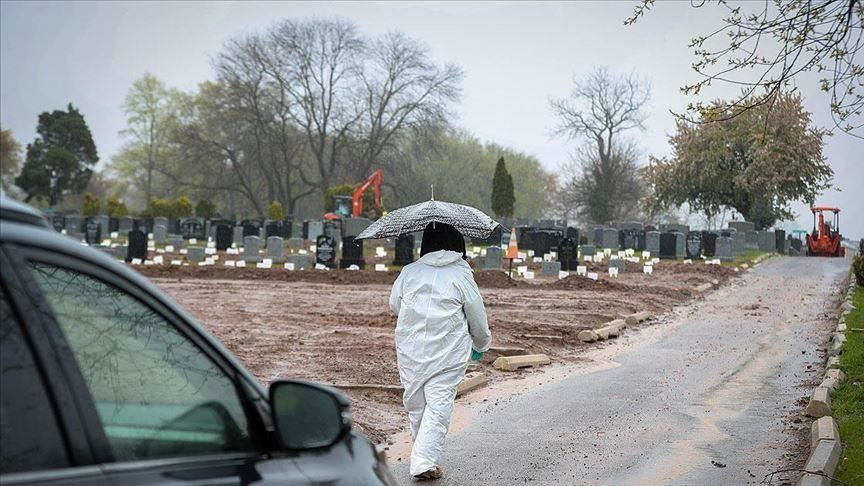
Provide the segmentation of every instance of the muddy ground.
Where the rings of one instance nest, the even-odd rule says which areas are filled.
[[[399,272],[347,271],[293,271],[274,269],[154,265],[133,267],[148,277],[194,315],[236,355],[265,384],[277,378],[305,379],[336,384],[399,384],[393,340],[395,317],[390,314],[387,304],[391,285]],[[614,279],[602,274],[598,282],[573,275],[564,279],[508,280],[503,272],[488,271],[474,273],[487,307],[494,346],[518,347],[550,355],[555,362],[578,361],[580,354],[603,343],[583,344],[576,337],[579,331],[598,327],[620,315],[648,309],[658,315],[695,298],[694,286],[715,280],[721,284],[736,274],[729,267],[664,261],[657,265],[653,275],[641,274],[641,265],[628,263],[627,272]],[[349,390],[356,425],[378,443],[405,427],[399,392]],[[496,356],[490,353],[476,368],[488,374],[493,381],[521,378],[521,372],[505,373],[493,369],[491,363]],[[605,271],[604,264],[589,264],[589,271]]]

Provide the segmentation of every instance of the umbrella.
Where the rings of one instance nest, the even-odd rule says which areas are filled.
[[[375,222],[358,235],[355,239],[377,239],[401,235],[422,230],[431,222],[445,223],[453,226],[464,236],[486,239],[499,224],[490,217],[481,211],[472,207],[441,201],[432,200],[395,210]]]

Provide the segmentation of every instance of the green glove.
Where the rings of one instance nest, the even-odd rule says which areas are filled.
[[[485,353],[477,351],[472,348],[470,358],[473,361],[477,361],[481,360]]]

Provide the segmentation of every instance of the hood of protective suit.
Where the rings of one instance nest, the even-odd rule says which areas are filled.
[[[441,250],[429,253],[428,253],[420,258],[419,261],[424,264],[436,267],[443,267],[460,261],[470,268],[470,267],[462,258],[462,254],[454,251],[446,250]]]

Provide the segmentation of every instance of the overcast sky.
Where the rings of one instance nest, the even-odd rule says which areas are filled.
[[[92,131],[102,160],[107,162],[123,143],[117,132],[125,126],[121,103],[132,82],[147,71],[180,90],[193,90],[200,81],[214,78],[210,61],[229,37],[262,30],[278,19],[317,16],[342,16],[355,22],[363,32],[373,35],[397,29],[426,44],[437,61],[455,63],[464,69],[463,95],[455,122],[484,140],[493,141],[534,155],[550,170],[557,171],[568,159],[575,143],[550,136],[554,123],[547,99],[566,95],[574,76],[581,77],[595,66],[607,65],[613,72],[637,74],[652,84],[652,94],[646,132],[632,134],[647,155],[668,155],[667,135],[675,128],[670,109],[680,109],[689,101],[679,91],[680,86],[695,79],[690,67],[693,58],[686,46],[691,37],[717,28],[722,11],[713,6],[693,9],[689,2],[661,3],[635,26],[623,27],[623,20],[630,15],[634,2],[528,3],[417,3],[159,2],[4,2],[0,3],[0,125],[11,130],[22,145],[32,141],[39,112],[64,108],[70,101],[81,109]],[[835,184],[840,190],[830,190],[817,200],[818,204],[842,206],[841,230],[849,237],[864,237],[864,141],[840,133],[828,139],[825,153],[835,172]],[[819,92],[814,75],[797,82],[817,125],[830,126],[826,95]],[[810,227],[810,215],[803,204],[794,205],[799,220],[790,226]],[[733,93],[719,88],[708,93],[713,97]]]

